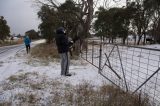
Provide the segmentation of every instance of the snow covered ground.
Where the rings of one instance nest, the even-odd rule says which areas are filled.
[[[7,54],[2,58],[0,58],[0,103],[6,101],[11,101],[15,106],[17,101],[16,96],[17,94],[31,92],[31,90],[25,86],[29,86],[26,83],[34,84],[35,82],[38,83],[43,83],[41,84],[42,86],[44,81],[46,85],[45,84],[46,89],[50,88],[50,84],[54,81],[56,81],[64,85],[69,84],[73,85],[74,86],[87,82],[94,86],[99,86],[105,83],[110,84],[109,82],[100,75],[98,74],[98,70],[94,67],[83,60],[82,59],[78,60],[72,60],[71,63],[70,67],[70,71],[73,75],[70,77],[65,77],[60,75],[60,64],[59,60],[50,61],[43,61],[43,62],[37,59],[33,59],[30,55],[31,54],[26,54],[25,48],[18,51],[12,51],[12,53],[8,54]],[[48,95],[49,97],[50,91],[45,90],[47,91],[43,91],[43,96],[44,94],[46,99]],[[32,47],[37,44],[42,43],[42,41],[39,41],[32,43]],[[36,93],[39,91],[33,91],[32,92]]]
[[[21,103],[19,102],[24,102],[24,96],[31,95],[31,98],[33,98],[32,95],[39,95],[41,104],[39,105],[47,105],[50,101],[53,91],[53,90],[59,93],[65,91],[61,89],[66,89],[65,87],[70,85],[75,86],[82,84],[86,82],[96,87],[100,86],[104,84],[112,84],[98,73],[98,69],[93,66],[82,59],[76,60],[71,60],[70,71],[72,75],[71,77],[65,77],[60,75],[60,63],[58,59],[44,61],[36,59],[31,57],[30,54],[26,54],[24,46],[19,48],[18,48],[8,52],[0,56],[0,103],[6,102],[10,102],[14,105]],[[137,87],[142,83],[138,83],[145,81],[160,65],[160,56],[159,52],[155,52],[151,51],[134,49],[130,48],[122,48],[122,63],[125,64],[124,68],[127,80],[128,86],[129,84],[129,89],[134,91],[136,87]],[[146,91],[150,91],[151,96],[156,96],[155,99],[159,100],[159,86],[159,81],[158,74],[150,82],[146,84],[144,88]],[[115,49],[111,55],[112,59],[110,57],[110,61],[113,67],[123,79],[123,73],[122,75],[120,63],[118,59],[118,55]],[[100,61],[98,60],[99,54],[99,46],[95,46],[95,52],[93,61],[91,51],[88,52],[88,59],[98,66]],[[119,80],[115,75],[115,74],[110,71],[110,69],[105,66],[103,70],[102,70],[105,75],[114,80]],[[160,49],[160,45],[150,45],[144,46],[148,48]],[[45,41],[41,40],[32,43],[32,47]],[[110,46],[106,47],[104,46],[106,50],[102,52],[109,54],[111,52],[107,51]],[[102,57],[102,67],[106,59],[105,54]],[[153,71],[152,65],[156,65],[155,69]],[[157,87],[154,89],[147,87],[153,86]],[[158,85],[155,85],[155,80]],[[147,71],[152,70],[151,73]],[[158,62],[158,66],[156,63],[153,62]],[[113,48],[111,46],[110,51]],[[138,63],[142,61],[142,64]],[[84,57],[86,56],[84,53]],[[140,71],[136,70],[140,69]]]
[[[57,59],[55,62],[47,62],[46,64],[41,63],[40,60],[32,59],[32,58],[28,53],[27,55],[25,49],[22,50],[17,53],[13,54],[14,55],[5,56],[5,60],[3,57],[3,61],[1,58],[0,61],[0,75],[1,73],[0,81],[2,81],[6,79],[10,76],[16,74],[20,72],[37,72],[40,74],[46,75],[51,78],[55,79],[57,78],[64,79],[64,81],[68,81],[73,83],[71,84],[78,84],[82,82],[82,80],[90,81],[97,85],[102,84],[104,79],[99,75],[98,74],[98,70],[83,60],[82,59],[78,60],[71,60],[70,71],[74,75],[71,77],[64,77],[60,75],[60,63]]]
[[[123,73],[122,68],[123,68],[126,81],[128,88],[129,91],[133,92],[143,83],[156,71],[160,68],[160,45],[158,44],[148,45],[136,47],[132,46],[131,47],[123,46],[118,46],[118,47],[112,44],[103,44],[102,47],[102,56],[101,60],[102,74],[119,86],[124,89],[126,89]],[[160,105],[160,70],[159,72],[155,74],[152,78],[139,89],[138,88],[138,92],[141,92],[148,95],[151,101],[158,102],[158,106]],[[96,44],[93,46],[94,45],[89,45],[87,53],[87,55],[85,51],[82,56],[83,58],[87,58],[88,61],[92,63],[96,66],[99,67],[99,58],[100,52],[99,54],[100,49],[100,45]],[[112,70],[112,69],[122,78],[120,80],[116,75]],[[108,56],[108,60],[107,61],[106,55]],[[158,50],[153,50],[156,49]]]

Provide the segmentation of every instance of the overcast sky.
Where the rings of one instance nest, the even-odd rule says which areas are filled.
[[[31,29],[35,29],[37,32],[38,26],[38,25],[40,22],[40,20],[38,20],[37,13],[36,9],[34,8],[33,7],[31,2],[26,2],[26,0],[0,0],[0,16],[5,16],[3,17],[7,20],[7,24],[10,26],[11,34],[15,33],[16,34],[23,34],[27,31]]]
[[[5,16],[3,17],[7,20],[7,24],[10,26],[11,34],[23,34],[27,31],[33,29],[37,31],[38,30],[38,26],[40,22],[40,21],[37,16],[37,9],[31,5],[34,4],[28,0],[0,0],[0,16]],[[121,0],[122,2],[120,4],[123,3],[124,3],[125,0]],[[115,4],[114,4],[110,2],[109,4],[114,5],[115,5]],[[63,0],[56,0],[59,1],[65,1]],[[113,0],[109,0],[107,1],[111,1]],[[98,0],[100,1],[102,0]],[[117,5],[118,5],[117,3],[116,6]]]

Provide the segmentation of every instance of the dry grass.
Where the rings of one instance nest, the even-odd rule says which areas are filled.
[[[1,104],[0,102],[0,106],[13,106],[11,104],[13,103],[9,102],[2,102]]]
[[[26,78],[26,75],[17,75],[19,76],[15,75],[13,75],[8,78],[10,82],[22,81],[23,80]]]
[[[35,72],[30,73],[32,72],[30,72],[26,72],[28,73],[22,73],[17,75],[13,75],[8,78],[9,81],[12,82],[20,82],[26,79],[27,79],[28,76],[32,75],[36,76],[38,74]]]
[[[45,59],[55,58],[59,58],[59,56],[55,45],[53,44],[49,44],[43,43],[39,45],[38,45],[33,48],[32,49],[31,54],[34,58]]]
[[[2,46],[6,46],[20,44],[16,41],[12,41],[6,40],[4,42],[0,40],[0,48]]]
[[[54,59],[60,58],[55,44],[54,43],[50,44],[43,43],[39,45],[38,45],[33,48],[32,47],[31,55],[33,58],[37,58],[41,60],[48,60],[46,61],[51,60],[52,61]],[[79,53],[72,51],[72,56],[69,57],[72,59],[77,60],[79,57]]]
[[[96,87],[92,85],[86,81],[81,84],[74,86],[69,83],[65,83],[58,81],[60,80],[52,79],[53,80],[46,79],[46,76],[40,75],[38,73],[32,72],[34,73],[26,73],[12,76],[7,80],[10,81],[5,83],[0,87],[4,88],[8,85],[9,87],[13,89],[3,89],[4,91],[8,91],[13,90],[19,88],[24,89],[24,91],[23,92],[13,93],[10,100],[13,100],[10,102],[11,101],[0,102],[0,106],[7,106],[14,105],[16,102],[16,105],[24,105],[29,106],[29,105],[33,106],[37,105],[52,106],[99,106],[152,106],[149,104],[149,100],[147,96],[140,97],[139,95],[131,95],[129,92],[127,93],[120,89],[116,87],[109,85],[103,84],[102,86]],[[24,78],[23,80],[20,78]]]
[[[18,103],[15,105],[22,106],[35,106],[35,105],[39,98],[38,98],[36,94],[25,92],[27,93],[19,93],[14,96],[15,99],[20,101],[18,102],[20,103]],[[14,102],[14,101],[13,100],[13,102]]]
[[[147,97],[141,97],[141,102],[137,95],[134,95],[134,96],[129,93],[126,93],[121,90],[120,89],[113,86],[105,85],[102,86],[97,89],[97,87],[95,90],[94,86],[91,85],[87,83],[86,83],[79,85],[75,87],[73,87],[73,86],[68,89],[65,88],[64,94],[62,94],[60,93],[64,91],[62,91],[58,93],[57,91],[52,98],[51,105],[63,105],[61,104],[68,106],[151,106]]]

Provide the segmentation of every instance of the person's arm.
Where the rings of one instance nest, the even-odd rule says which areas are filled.
[[[66,35],[63,35],[61,39],[61,41],[62,45],[66,46],[70,46],[69,45],[68,39]]]
[[[29,39],[29,43],[31,43],[31,39],[27,38]]]

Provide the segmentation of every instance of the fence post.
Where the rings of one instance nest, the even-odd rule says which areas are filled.
[[[138,105],[141,106],[141,95],[142,91],[140,89],[140,92],[138,96],[139,100],[138,99],[139,103]]]
[[[86,60],[89,60],[87,59],[88,49],[88,39],[86,42],[86,46],[85,44],[86,48]]]
[[[94,53],[94,40],[92,43],[92,63],[93,65],[93,61]]]
[[[120,62],[120,64],[121,66],[124,79],[126,88],[126,92],[128,92],[128,88],[126,79],[123,67],[122,61],[119,49],[118,45],[116,45],[117,47],[118,54]]]
[[[102,42],[100,43],[99,56],[99,73],[101,73],[101,64],[102,60],[101,62],[102,58]]]

